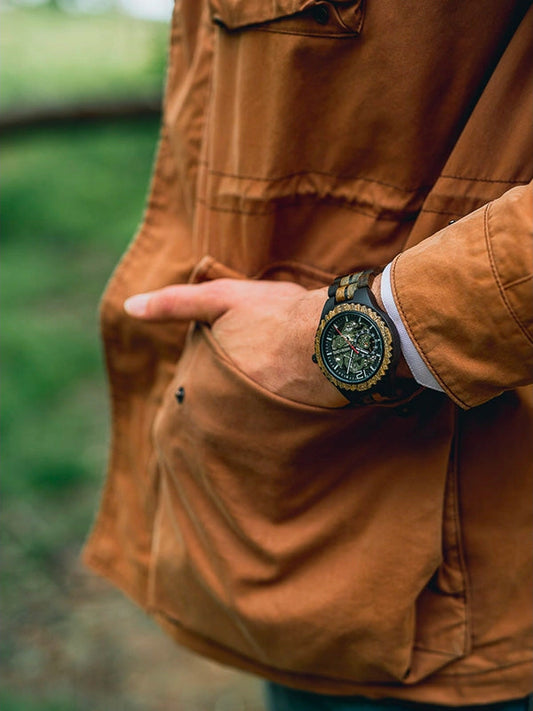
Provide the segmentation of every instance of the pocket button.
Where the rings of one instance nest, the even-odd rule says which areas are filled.
[[[321,3],[314,6],[311,10],[311,14],[314,20],[319,24],[324,25],[328,23],[329,19],[329,9],[326,3]]]

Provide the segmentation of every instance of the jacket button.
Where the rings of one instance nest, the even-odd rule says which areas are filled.
[[[183,403],[185,396],[185,391],[183,387],[179,387],[175,393],[175,397],[178,403],[179,404]]]
[[[329,11],[328,7],[325,3],[321,3],[311,8],[311,14],[314,20],[319,24],[324,25],[328,23],[329,19]]]

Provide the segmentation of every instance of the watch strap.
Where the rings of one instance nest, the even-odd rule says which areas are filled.
[[[337,277],[330,285],[328,289],[328,298],[324,305],[321,317],[322,318],[338,304],[344,303],[352,300],[357,290],[359,290],[358,301],[374,308],[378,307],[370,291],[370,287],[374,278],[381,272],[373,269],[351,273],[347,275]]]
[[[370,289],[374,279],[382,270],[368,269],[337,277],[330,285],[328,289],[328,296],[322,312],[322,319],[336,306],[340,304],[352,301],[357,291],[357,302],[365,304],[378,312],[386,322],[392,333],[396,338],[396,349],[399,342],[393,322],[379,306]],[[400,402],[404,403],[419,391],[419,387],[414,388],[410,386],[407,391],[394,381],[393,371],[376,388],[369,392],[364,391],[356,392],[342,388],[342,386],[336,385],[337,389],[354,405],[380,404],[395,407]]]
[[[337,277],[330,285],[328,289],[328,297],[334,298],[334,305],[351,300],[358,289],[369,289],[375,276],[380,272],[372,269],[360,271]]]

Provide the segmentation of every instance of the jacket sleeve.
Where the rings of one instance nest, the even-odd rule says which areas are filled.
[[[394,298],[406,330],[428,368],[447,394],[462,408],[470,408],[496,397],[505,390],[528,384],[533,381],[533,239],[533,183],[509,190],[500,197],[399,255],[392,264],[391,279]]]

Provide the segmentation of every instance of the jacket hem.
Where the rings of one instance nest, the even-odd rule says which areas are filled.
[[[125,577],[90,550],[85,550],[83,557],[83,563],[117,587],[154,619],[164,632],[170,635],[175,642],[193,652],[223,665],[231,667],[276,683],[310,692],[342,696],[359,695],[374,699],[392,699],[453,706],[494,703],[521,698],[533,692],[533,658],[507,665],[477,672],[462,672],[456,668],[452,671],[446,668],[412,686],[396,683],[366,684],[326,678],[315,675],[284,671],[241,655],[182,626],[179,622],[160,612],[148,608],[146,602]]]
[[[436,674],[413,686],[392,683],[368,684],[350,682],[306,674],[301,674],[284,671],[241,656],[223,647],[184,628],[177,622],[159,613],[153,613],[154,619],[177,643],[202,656],[224,665],[233,667],[276,683],[311,692],[342,696],[347,695],[359,695],[374,699],[392,699],[453,706],[494,703],[522,698],[533,691],[530,680],[533,660],[520,662],[504,668],[498,668],[477,673],[447,675]]]

